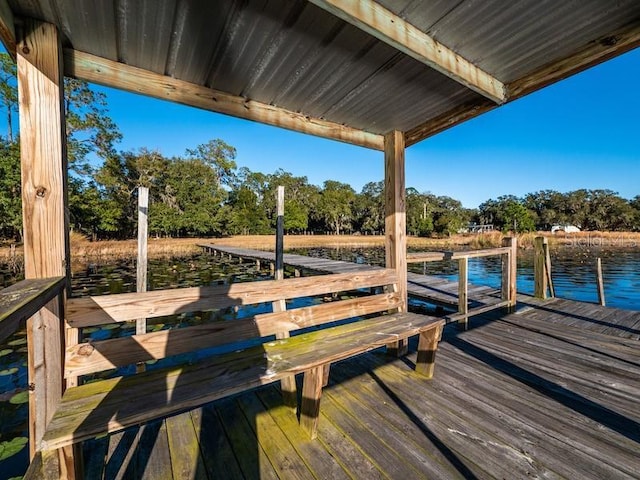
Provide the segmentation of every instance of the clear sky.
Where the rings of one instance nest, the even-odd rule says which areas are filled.
[[[581,188],[607,188],[618,192],[627,199],[640,194],[640,48],[568,79],[446,131],[409,148],[406,155],[406,186],[461,200],[465,207],[476,207],[485,200],[506,194],[522,195],[541,189],[552,189],[564,192]],[[307,176],[311,183],[321,185],[327,178],[350,183],[358,192],[366,182],[383,179],[383,153],[208,112],[101,87],[95,87],[107,94],[110,113],[124,135],[119,149],[127,150],[145,147],[159,150],[167,156],[180,155],[187,149],[218,137],[237,148],[237,165],[267,174],[281,167],[297,176]]]

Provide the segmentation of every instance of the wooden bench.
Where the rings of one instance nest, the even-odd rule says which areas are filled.
[[[274,302],[274,310],[282,309],[284,300],[321,295],[326,297],[339,292],[358,291],[357,295],[345,299],[317,302],[310,306],[258,314],[250,318],[217,321],[199,325],[66,346],[64,374],[70,384],[75,384],[77,377],[110,369],[192,352],[186,364],[97,381],[67,388],[39,446],[42,451],[51,451],[103,434],[180,412],[247,389],[284,379],[283,391],[296,400],[294,374],[304,373],[299,420],[311,437],[315,436],[322,388],[327,382],[330,364],[387,344],[395,344],[413,335],[420,335],[416,370],[428,378],[432,376],[435,353],[444,323],[441,319],[399,311],[401,301],[395,287],[396,277],[394,270],[380,269],[351,273],[324,275],[282,280],[90,297],[68,300],[67,321],[70,328],[76,329],[146,318]],[[217,353],[213,347],[225,349],[226,353]]]

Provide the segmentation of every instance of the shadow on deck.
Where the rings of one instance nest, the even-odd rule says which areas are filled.
[[[292,412],[283,405],[277,387],[269,386],[207,405],[203,408],[84,443],[86,478],[448,478],[522,478],[526,477],[609,478],[635,478],[640,470],[640,413],[637,407],[640,396],[640,345],[637,340],[585,330],[578,326],[597,325],[601,332],[613,328],[606,319],[607,315],[617,321],[622,314],[609,309],[581,311],[568,317],[564,301],[549,302],[532,302],[513,314],[501,316],[496,312],[474,319],[471,330],[462,333],[449,326],[440,345],[434,380],[426,381],[411,370],[415,352],[403,359],[390,359],[378,350],[335,365],[322,401],[318,440],[310,441],[302,433]],[[628,313],[625,324],[634,325],[640,318],[640,312]],[[574,309],[583,305],[572,301]]]

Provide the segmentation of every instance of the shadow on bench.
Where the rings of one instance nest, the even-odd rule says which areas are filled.
[[[301,425],[312,439],[316,434],[322,388],[327,384],[330,364],[385,345],[395,352],[401,352],[409,336],[420,335],[416,370],[429,379],[433,373],[435,353],[444,323],[441,319],[399,311],[402,304],[396,288],[397,279],[394,270],[380,269],[344,274],[334,274],[292,279],[92,297],[69,300],[66,320],[71,330],[182,313],[225,309],[231,307],[273,303],[272,312],[257,314],[249,318],[222,321],[113,339],[68,345],[65,352],[65,376],[72,386],[80,376],[178,355],[189,354],[184,365],[148,371],[67,388],[39,446],[45,456],[64,458],[59,452],[78,442],[203,405],[208,402],[264,384],[281,381],[285,403],[298,410]],[[286,309],[287,299],[324,296],[309,306]],[[304,373],[301,400],[299,406],[294,375]],[[335,293],[353,292],[352,296],[337,300]]]

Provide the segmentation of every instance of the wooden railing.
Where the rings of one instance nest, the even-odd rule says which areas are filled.
[[[51,300],[62,293],[65,286],[64,277],[57,277],[53,278],[24,280],[4,289],[0,290],[0,342],[2,342],[18,330],[20,323],[35,314]]]
[[[407,254],[407,263],[415,263],[441,261],[458,261],[459,274],[458,283],[458,310],[457,315],[453,317],[457,321],[461,329],[466,329],[468,325],[468,318],[472,315],[476,315],[494,309],[504,307],[513,308],[516,302],[517,241],[512,237],[505,237],[503,241],[503,247],[465,251],[443,251],[417,252]],[[502,260],[501,291],[501,301],[485,305],[475,308],[470,311],[468,293],[468,259],[473,258],[486,257],[488,256],[500,256]]]

